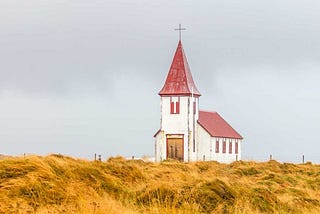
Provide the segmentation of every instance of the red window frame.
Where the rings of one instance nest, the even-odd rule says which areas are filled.
[[[176,112],[174,113],[179,114],[180,112],[180,98],[176,103]]]
[[[174,114],[174,102],[172,100],[170,103],[170,113],[173,114]]]
[[[216,140],[215,152],[218,153],[219,153],[219,140]]]
[[[229,154],[232,154],[232,141],[230,139],[229,144]]]
[[[172,101],[172,97],[170,97],[170,114],[180,114],[180,98],[179,96],[178,101]]]
[[[223,151],[221,152],[226,153],[226,141],[224,139],[223,144]]]

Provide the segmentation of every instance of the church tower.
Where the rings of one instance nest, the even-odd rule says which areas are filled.
[[[154,135],[155,139],[155,161],[159,162],[166,159],[176,159],[182,161],[194,161],[198,159],[197,154],[197,131],[198,127],[197,122],[199,118],[199,98],[201,95],[194,83],[181,41],[180,39],[170,68],[164,85],[159,93],[160,97],[160,130]]]

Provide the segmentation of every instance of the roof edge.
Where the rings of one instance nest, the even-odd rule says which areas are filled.
[[[218,115],[218,112],[216,111],[203,110],[199,109],[199,112],[203,112],[212,113],[217,113]],[[219,115],[220,117],[220,114]]]
[[[155,137],[161,132],[161,129],[160,129],[152,136]]]
[[[163,93],[159,92],[158,95],[161,96],[191,96],[193,95],[195,97],[199,97],[203,95],[199,94],[185,93]]]
[[[233,137],[229,137],[216,135],[212,135],[200,122],[198,119],[197,123],[212,137],[216,137],[225,138],[238,139],[243,140],[244,139],[237,131],[237,133],[240,137],[241,138]]]

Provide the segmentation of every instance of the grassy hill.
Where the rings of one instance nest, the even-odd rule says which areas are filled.
[[[261,163],[239,161],[228,165],[211,162],[182,163],[171,161],[163,162],[158,164],[139,161],[128,161],[121,158],[111,158],[105,162],[99,162],[79,160],[59,155],[52,155],[44,157],[32,156],[0,159],[0,213],[275,213],[320,213],[320,165],[304,164],[297,165],[272,161]]]

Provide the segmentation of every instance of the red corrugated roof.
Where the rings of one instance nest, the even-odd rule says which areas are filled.
[[[190,70],[182,45],[181,41],[179,41],[178,46],[175,53],[166,81],[163,87],[159,93],[159,95],[191,95],[193,92],[193,95],[197,96],[201,96],[201,95],[194,83]]]
[[[199,111],[199,118],[198,123],[213,137],[221,137],[230,138],[243,139],[243,137],[238,133],[216,112],[203,111]]]

